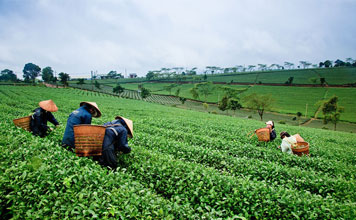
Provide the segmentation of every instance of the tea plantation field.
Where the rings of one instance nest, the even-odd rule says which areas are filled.
[[[356,219],[356,136],[352,134],[276,124],[277,133],[286,130],[291,133],[298,133],[311,144],[310,157],[301,157],[283,154],[277,150],[280,140],[269,143],[258,143],[255,138],[249,139],[247,134],[257,128],[264,126],[262,122],[225,116],[197,112],[90,92],[73,89],[61,89],[38,87],[0,86],[0,192],[0,216],[5,219],[11,218],[16,219],[150,219]],[[102,124],[113,119],[117,114],[134,120],[134,137],[129,143],[133,151],[127,155],[119,155],[120,169],[112,171],[99,165],[90,158],[81,158],[62,148],[60,144],[68,115],[77,108],[80,101],[92,101],[97,103],[102,112],[102,118],[92,120],[92,124]],[[14,126],[11,119],[29,115],[37,106],[40,100],[52,99],[60,109],[54,114],[62,126],[48,136],[42,139]]]
[[[356,106],[353,104],[356,99],[356,88],[338,88],[316,87],[300,87],[278,86],[272,86],[256,85],[252,86],[238,85],[222,85],[225,87],[227,86],[233,88],[242,90],[247,88],[246,92],[244,92],[239,96],[242,98],[247,95],[252,93],[263,94],[271,94],[274,100],[271,111],[280,113],[295,114],[300,111],[303,115],[307,114],[308,117],[313,117],[318,107],[317,103],[325,98],[329,98],[334,95],[339,96],[339,105],[344,107],[345,109],[341,116],[341,120],[351,122],[356,122]],[[194,87],[194,84],[182,84],[172,88],[171,93],[164,88],[172,84],[166,83],[142,83],[143,86],[148,89],[154,94],[175,95],[177,89],[180,89],[179,96],[190,99],[194,99],[189,90]],[[221,85],[215,84],[211,86],[212,90],[212,94],[208,95],[206,101],[204,96],[199,97],[199,101],[204,101],[216,103],[223,98],[224,92],[220,89]],[[129,90],[137,90],[139,83],[130,83],[126,84],[122,84],[121,86]],[[97,91],[103,91],[112,92],[112,87],[116,84],[107,84],[110,86],[104,85],[102,86],[101,90],[94,89]],[[91,89],[91,85],[83,85],[83,88]],[[322,118],[322,113],[320,113],[319,118]],[[242,105],[244,106],[243,100],[241,100]]]

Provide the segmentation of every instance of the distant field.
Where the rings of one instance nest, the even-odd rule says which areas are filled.
[[[330,97],[334,94],[338,96],[340,100],[340,105],[345,107],[345,111],[342,115],[341,120],[356,122],[356,108],[353,103],[356,101],[356,88],[330,88],[326,94],[326,88],[320,87],[301,87],[271,86],[255,85],[246,92],[242,96],[255,92],[261,94],[271,94],[275,100],[273,107],[273,111],[284,113],[296,114],[298,111],[310,117],[314,116],[317,109],[316,103],[325,97]],[[317,78],[319,83],[319,77],[324,77],[329,85],[344,84],[356,82],[356,68],[344,68],[326,68],[293,70],[275,71],[254,72],[246,74],[240,74],[225,76],[219,75],[209,76],[207,81],[220,82],[253,82],[255,81],[265,83],[284,83],[289,77],[294,76],[293,84],[312,84],[310,79]],[[133,90],[137,90],[139,84],[143,83],[143,86],[155,94],[171,95],[175,95],[177,89],[180,88],[179,96],[191,99],[194,99],[189,91],[195,84],[182,84],[172,89],[170,93],[164,88],[172,83],[167,83],[137,82],[145,79],[141,78],[140,79],[118,79],[98,80],[102,87],[102,90],[112,92],[112,87],[119,83],[126,89]],[[218,89],[221,85],[215,84],[213,88],[212,94],[205,99],[203,96],[199,97],[199,101],[216,102],[222,98],[223,92]],[[246,88],[249,86],[225,85],[237,88]],[[83,88],[91,89],[91,85],[87,82]],[[187,80],[194,79],[188,76]],[[137,83],[126,83],[135,81]],[[76,83],[74,80],[69,83]],[[319,117],[323,116],[320,112]]]
[[[272,86],[253,86],[243,95],[247,95],[252,93],[263,94],[271,94],[275,101],[273,104],[273,110],[277,112],[284,113],[294,113],[301,112],[305,115],[307,107],[307,116],[314,116],[315,111],[317,110],[317,106],[315,105],[319,100],[323,99],[326,89],[324,88],[316,88],[294,87]]]
[[[285,83],[289,77],[294,77],[293,84],[315,84],[310,80],[313,78],[317,78],[316,84],[320,83],[319,77],[324,77],[329,85],[334,85],[341,84],[345,84],[353,82],[356,82],[356,68],[319,68],[317,69],[288,70],[269,71],[261,72],[253,72],[250,74],[239,74],[228,76],[221,76],[217,75],[208,77],[208,81],[221,82],[230,82],[232,81],[236,83],[240,82],[241,83],[251,82],[252,83],[256,81],[256,83]]]
[[[318,101],[323,99],[327,89],[319,87],[295,87],[273,86],[261,86],[257,85],[249,88],[246,92],[241,95],[242,97],[252,93],[265,94],[271,94],[275,101],[273,105],[273,111],[283,113],[288,113],[295,114],[299,112],[310,117],[314,116],[318,106],[316,104]],[[340,101],[340,105],[345,106],[345,111],[342,115],[341,120],[356,122],[356,106],[353,104],[356,99],[356,89],[352,88],[329,88],[329,90],[326,97],[330,97],[334,94],[338,96]],[[150,89],[155,94],[160,94],[169,95],[168,91],[164,90],[165,86],[170,85],[163,83],[143,83],[144,87]],[[171,95],[174,95],[177,88],[182,88],[179,96],[194,99],[189,91],[193,86],[195,84],[184,84],[172,89]],[[217,89],[220,85],[214,85],[215,89],[213,93],[207,97],[207,102],[217,102],[218,98],[221,99],[223,95],[223,92]],[[127,89],[137,90],[139,84],[122,84],[123,87]],[[230,87],[237,88],[247,88],[247,86],[242,86],[230,85]],[[205,97],[200,97],[200,101],[205,101]],[[322,113],[318,115],[321,117]]]
[[[237,83],[254,83],[256,80],[256,83],[285,83],[289,77],[294,77],[293,84],[320,84],[319,77],[324,77],[329,85],[338,85],[352,83],[356,83],[356,68],[350,67],[338,67],[336,68],[322,68],[306,69],[284,70],[262,71],[246,72],[230,74],[217,74],[213,75],[209,74],[208,75],[207,81],[220,82],[224,82],[228,83],[232,82]],[[109,79],[99,80],[97,81],[103,84],[130,83],[138,83],[147,82],[145,77],[131,79],[127,78],[121,79]],[[198,75],[196,76],[185,76],[185,80],[184,78],[183,81],[198,81],[202,79],[203,75]],[[166,81],[177,81],[173,78],[167,78],[163,79],[158,79],[163,82]],[[312,78],[317,79],[316,83],[312,82]],[[69,83],[75,83],[78,81],[72,81]]]
[[[332,97],[330,96],[335,95],[339,97],[339,105],[344,107],[346,111],[342,114],[341,119],[349,121],[356,122],[356,105],[355,107],[356,99],[356,89],[352,88],[329,88],[329,90],[327,94],[327,97]]]

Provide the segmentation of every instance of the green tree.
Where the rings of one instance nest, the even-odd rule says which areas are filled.
[[[292,85],[294,78],[293,76],[289,77],[288,79],[285,83],[285,84],[290,85]]]
[[[196,87],[194,87],[189,90],[189,91],[192,95],[194,99],[199,99],[199,95],[198,91]]]
[[[320,85],[323,86],[327,83],[326,82],[325,78],[321,77],[323,78],[320,78]]]
[[[42,77],[43,81],[47,83],[51,82],[54,76],[53,73],[54,72],[51,67],[45,67],[42,71]]]
[[[155,75],[153,71],[149,71],[146,75],[146,79],[148,80],[152,80],[153,79]]]
[[[15,82],[17,81],[17,77],[12,70],[6,69],[5,69],[1,71],[0,76],[0,81],[11,81]]]
[[[60,81],[64,86],[68,86],[68,82],[70,78],[69,74],[62,72],[60,73],[59,74]]]
[[[228,109],[228,105],[229,99],[227,96],[224,96],[220,102],[218,104],[218,108],[222,111],[224,111]]]
[[[25,81],[25,82],[29,82],[31,79],[34,84],[35,82],[35,78],[38,77],[41,71],[41,68],[38,66],[32,63],[26,63],[23,70],[23,77]]]
[[[150,90],[143,87],[141,87],[141,89],[140,96],[144,99],[145,99],[151,95],[151,94]]]
[[[83,78],[79,78],[77,84],[81,85],[84,84],[85,84],[85,79]]]
[[[344,111],[344,107],[339,106],[338,103],[338,97],[334,95],[328,100],[323,103],[322,110],[324,116],[323,120],[324,124],[326,124],[330,121],[333,125],[334,123],[334,130],[336,130],[336,126],[340,119],[341,113],[345,112]]]
[[[124,92],[124,88],[119,84],[117,84],[116,87],[113,88],[113,93],[119,94],[119,95]]]
[[[298,122],[298,126],[300,123],[300,119],[302,115],[302,113],[301,112],[297,112]]]
[[[96,79],[94,84],[96,88],[100,90],[101,89],[101,85],[100,84]]]
[[[209,105],[208,103],[203,103],[203,107],[205,108],[206,111],[208,109]]]
[[[203,81],[204,79],[206,82],[207,78],[208,78],[206,72],[203,77]]]
[[[244,99],[246,107],[257,111],[262,122],[263,118],[264,111],[269,110],[270,110],[274,101],[271,95],[262,95],[254,93],[244,97]]]
[[[207,100],[207,96],[208,96],[213,93],[214,87],[213,89],[213,84],[210,82],[205,82],[201,83],[195,84],[195,87],[198,93],[204,96],[205,100],[204,98],[205,103]]]
[[[183,97],[179,97],[179,101],[180,100],[183,105],[187,99]]]
[[[228,108],[234,111],[234,114],[236,110],[241,108],[242,106],[239,101],[239,99],[234,98],[230,98],[228,101]]]
[[[329,60],[327,60],[324,62],[324,66],[327,68],[332,67],[332,62]]]
[[[177,96],[178,97],[180,93],[181,89],[182,88],[177,88],[177,90],[175,92],[175,96]]]

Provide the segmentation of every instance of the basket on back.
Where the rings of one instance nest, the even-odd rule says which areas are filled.
[[[298,142],[290,148],[292,148],[293,155],[294,154],[295,154],[299,156],[303,156],[304,155],[308,156],[309,154],[309,143],[305,142]]]
[[[28,131],[31,131],[30,126],[31,116],[25,116],[27,117],[17,118],[19,119],[14,119],[13,121],[15,125],[15,126],[20,127]]]
[[[267,142],[270,141],[270,132],[269,128],[259,128],[261,129],[257,129],[256,132],[255,132],[258,138],[258,141],[263,141]]]
[[[82,156],[86,157],[91,156],[98,156],[102,155],[102,147],[103,141],[105,134],[105,128],[104,126],[92,125],[75,125],[74,128],[75,148],[75,152],[77,156]]]

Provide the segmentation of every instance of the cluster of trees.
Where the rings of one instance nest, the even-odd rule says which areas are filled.
[[[149,80],[151,80],[163,78],[176,78],[182,76],[189,76],[196,75],[197,73],[197,67],[195,67],[191,69],[185,69],[182,67],[175,67],[171,68],[161,68],[161,70],[156,70],[150,71],[146,74],[146,78]]]
[[[41,76],[42,76],[42,80],[47,83],[57,83],[58,79],[54,74],[54,70],[50,67],[48,66],[42,69],[37,65],[32,63],[28,63],[24,66],[23,73],[24,81],[27,82],[35,82],[36,77]],[[62,72],[58,73],[59,81],[64,85],[67,86],[70,79],[70,78],[69,74]]]
[[[325,67],[325,68],[336,67],[356,67],[356,60],[355,60],[351,58],[346,58],[346,60],[344,61],[337,59],[337,60],[333,62],[329,60],[327,60],[324,62],[320,62],[319,65],[320,68]],[[334,62],[334,67],[333,65]]]
[[[35,83],[35,79],[40,76],[42,76],[42,80],[47,83],[56,83],[58,80],[58,78],[54,76],[54,72],[52,68],[48,66],[42,69],[37,65],[32,63],[26,63],[23,69],[23,74],[24,82],[31,83],[29,82]],[[17,77],[12,70],[6,69],[1,71],[0,78],[1,81],[11,81],[15,82],[18,81]],[[63,85],[68,85],[68,80],[69,82],[70,76],[66,73],[62,72],[58,74],[59,78]]]
[[[0,81],[9,81],[14,82],[18,81],[16,74],[15,75],[13,71],[8,69],[5,69],[1,71],[0,76]]]

